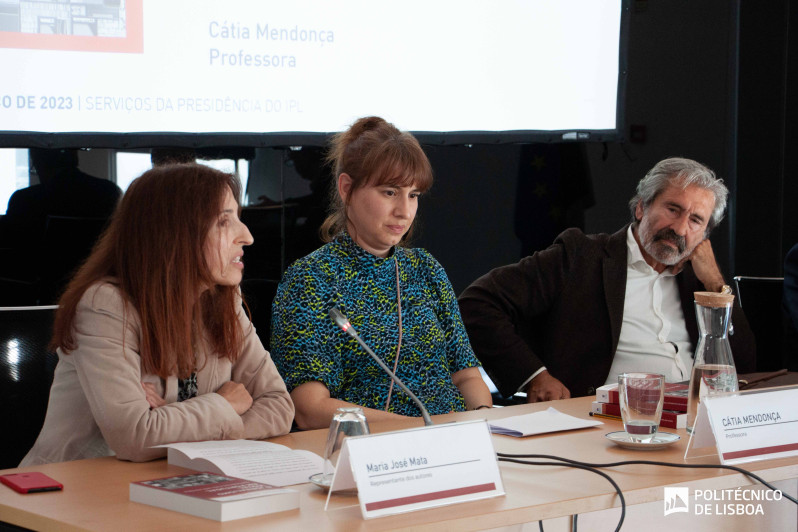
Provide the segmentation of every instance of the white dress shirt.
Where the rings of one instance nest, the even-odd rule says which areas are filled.
[[[618,345],[606,383],[617,383],[618,375],[625,372],[650,372],[664,374],[667,382],[676,382],[689,379],[692,366],[692,345],[687,331],[676,279],[669,268],[659,274],[646,262],[630,227],[627,232],[627,278],[622,325]]]

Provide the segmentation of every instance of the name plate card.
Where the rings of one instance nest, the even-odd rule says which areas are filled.
[[[798,388],[776,388],[776,389],[726,394],[704,398],[699,406],[694,436],[697,447],[709,442],[713,435],[722,464],[738,464],[752,461],[786,457],[798,455]]]
[[[330,492],[357,487],[362,516],[366,519],[503,495],[504,491],[497,460],[487,422],[483,420],[429,426],[421,428],[346,438],[344,442]]]

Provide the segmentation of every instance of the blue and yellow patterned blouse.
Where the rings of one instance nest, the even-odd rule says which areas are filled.
[[[384,409],[391,380],[356,342],[333,323],[328,314],[330,308],[337,307],[344,313],[365,342],[393,370],[398,340],[398,317],[395,260],[399,268],[403,330],[401,350],[396,375],[420,398],[432,415],[465,410],[465,401],[452,381],[451,375],[462,369],[479,366],[464,328],[453,289],[441,265],[426,250],[395,247],[388,258],[379,258],[365,251],[345,233],[309,255],[297,261],[286,271],[273,304],[271,355],[289,391],[308,381],[318,381],[326,385],[332,397],[369,408]],[[388,411],[408,416],[420,416],[419,410],[398,386],[394,386]]]

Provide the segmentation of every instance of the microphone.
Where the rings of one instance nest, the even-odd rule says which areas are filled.
[[[329,310],[329,315],[333,322],[345,332],[357,341],[360,345],[394,381],[413,401],[422,413],[422,417],[426,426],[433,425],[429,413],[423,404],[414,393],[409,390],[405,385],[388,367],[368,346],[360,337],[344,314],[334,307]]]

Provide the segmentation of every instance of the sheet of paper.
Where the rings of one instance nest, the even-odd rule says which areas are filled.
[[[518,416],[495,420],[490,423],[491,433],[519,437],[598,426],[604,424],[596,420],[586,420],[562,413],[550,406],[547,410]]]

